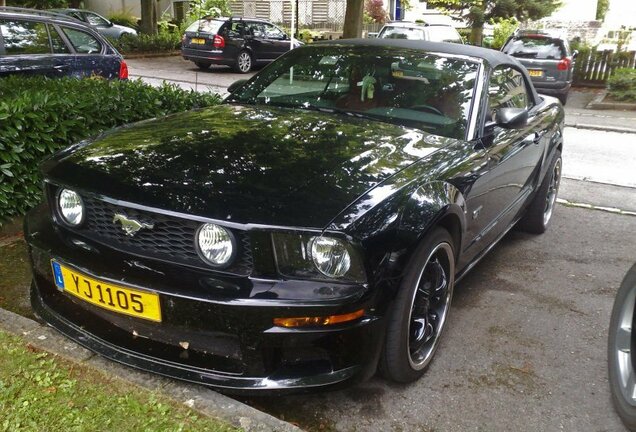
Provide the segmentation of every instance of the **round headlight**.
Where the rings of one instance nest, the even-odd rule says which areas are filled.
[[[334,238],[324,237],[314,237],[311,241],[311,256],[315,265],[320,272],[329,277],[341,277],[345,275],[350,268],[351,264],[351,257],[344,242]]]
[[[83,221],[84,211],[83,204],[80,196],[74,191],[67,189],[62,189],[58,197],[59,213],[67,224],[75,226],[79,225]]]
[[[227,264],[230,260],[233,254],[233,238],[229,231],[219,225],[208,223],[201,226],[197,235],[197,241],[200,252],[203,258],[210,263],[217,266]]]

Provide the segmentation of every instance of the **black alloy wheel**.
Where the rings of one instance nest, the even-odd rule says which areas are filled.
[[[448,318],[454,286],[455,256],[452,238],[446,230],[437,227],[422,242],[412,257],[388,318],[386,341],[380,367],[383,374],[391,380],[407,383],[417,380],[427,369],[435,354]]]
[[[548,228],[552,219],[556,205],[557,198],[562,174],[562,161],[561,152],[558,150],[553,159],[542,183],[523,217],[518,224],[518,228],[529,233],[540,234],[544,233]]]

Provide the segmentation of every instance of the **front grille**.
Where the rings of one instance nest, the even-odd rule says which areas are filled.
[[[84,223],[78,228],[70,228],[72,231],[111,247],[141,256],[209,269],[214,267],[209,265],[200,258],[195,248],[195,234],[201,223],[195,221],[117,205],[91,196],[82,195],[86,214]],[[253,262],[249,235],[245,231],[230,229],[236,239],[237,251],[233,263],[222,271],[239,275],[249,275],[253,267]],[[113,218],[116,213],[122,214],[139,222],[153,225],[153,229],[142,229],[133,236],[126,235],[119,223],[114,223]]]

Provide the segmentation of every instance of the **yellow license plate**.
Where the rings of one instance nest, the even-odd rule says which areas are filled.
[[[534,70],[530,69],[532,70],[528,70],[530,76],[533,77],[540,77],[543,75],[543,71],[541,70]]]
[[[56,286],[63,291],[89,303],[108,310],[156,322],[161,322],[161,314],[159,296],[154,293],[117,285],[95,279],[59,263],[51,259],[53,274]]]
[[[206,43],[206,40],[202,38],[192,38],[191,41],[192,44],[198,44],[202,45]]]

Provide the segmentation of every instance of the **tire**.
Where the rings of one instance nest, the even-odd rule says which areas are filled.
[[[197,67],[202,70],[206,70],[210,68],[211,64],[212,63],[206,62],[196,61],[194,62]]]
[[[248,73],[252,69],[253,65],[253,60],[251,55],[248,51],[242,50],[238,55],[234,66],[234,70],[239,73]]]
[[[556,200],[560,183],[562,171],[562,161],[561,152],[557,150],[544,179],[535,196],[527,209],[525,214],[519,222],[517,226],[520,230],[536,234],[541,234],[545,232],[550,224],[556,204]]]
[[[566,105],[568,98],[568,93],[564,93],[566,94],[559,95],[558,98],[564,107]]]
[[[614,407],[626,427],[631,431],[636,431],[636,400],[633,396],[636,384],[636,374],[632,357],[632,347],[634,346],[632,328],[636,296],[636,265],[634,265],[626,275],[616,295],[611,315],[608,342],[608,364],[609,384]]]
[[[387,379],[402,383],[412,382],[421,377],[428,368],[434,356],[447,321],[454,286],[455,258],[453,241],[449,232],[441,228],[435,228],[416,249],[408,264],[396,297],[388,313],[386,339],[380,361],[380,371]],[[437,286],[431,292],[433,285]]]

